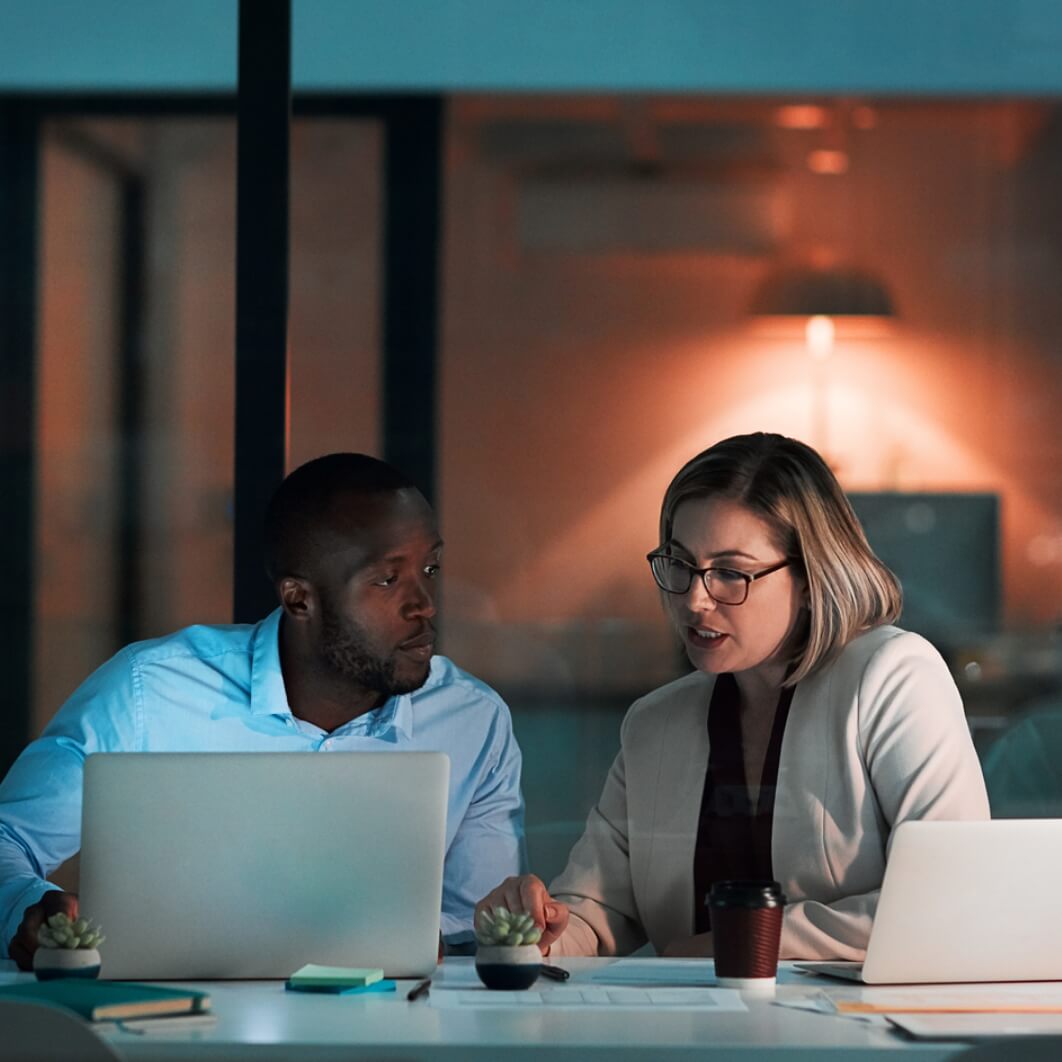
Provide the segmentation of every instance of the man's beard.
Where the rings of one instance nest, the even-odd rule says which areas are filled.
[[[321,597],[322,628],[322,656],[331,668],[364,688],[389,696],[409,693],[421,687],[427,679],[428,668],[419,677],[401,678],[396,677],[396,661],[393,655],[385,657],[373,654],[365,630],[333,608],[330,601]]]

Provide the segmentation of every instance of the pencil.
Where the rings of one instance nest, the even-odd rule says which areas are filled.
[[[407,994],[407,1001],[414,1001],[422,997],[427,995],[431,985],[431,979],[427,978],[417,983]]]

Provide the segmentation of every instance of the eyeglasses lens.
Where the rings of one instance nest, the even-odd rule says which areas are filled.
[[[651,562],[653,574],[659,586],[666,591],[676,594],[685,594],[690,588],[694,575],[694,569],[677,559],[664,556],[654,556]],[[747,595],[748,582],[740,573],[731,572],[726,569],[708,569],[706,586],[713,599],[722,604],[741,604]]]
[[[652,564],[653,574],[661,588],[672,593],[685,593],[689,588],[692,578],[692,573],[689,567],[674,559],[662,556],[653,557]]]

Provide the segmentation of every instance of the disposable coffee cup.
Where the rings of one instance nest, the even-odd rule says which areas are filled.
[[[778,881],[722,881],[712,885],[706,902],[709,907],[714,943],[714,957],[716,980],[720,986],[754,992],[772,992],[776,980],[783,912],[786,899]]]

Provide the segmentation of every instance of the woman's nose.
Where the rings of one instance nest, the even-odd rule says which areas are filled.
[[[696,574],[692,579],[685,598],[687,608],[692,612],[699,612],[714,609],[717,603],[708,591],[704,577]]]

